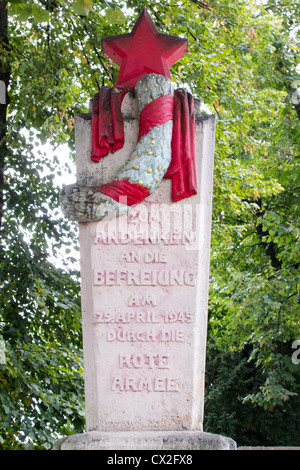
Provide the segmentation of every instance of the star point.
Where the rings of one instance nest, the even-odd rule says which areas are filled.
[[[116,85],[133,88],[137,80],[142,76],[151,73],[157,73],[171,78],[170,67],[186,53],[188,46],[188,40],[186,39],[159,33],[146,8],[144,8],[130,34],[129,33],[102,38],[102,46],[103,50],[120,68]]]

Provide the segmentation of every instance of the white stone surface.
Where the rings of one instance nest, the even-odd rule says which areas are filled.
[[[208,287],[215,121],[214,116],[198,116],[196,122],[196,145],[198,194],[176,203],[171,202],[171,180],[164,180],[156,191],[141,204],[132,208],[129,213],[109,221],[80,224],[81,271],[86,413],[88,431],[159,431],[202,430],[203,416]],[[90,160],[90,116],[76,116],[76,150],[78,183],[85,185],[97,185],[111,180],[136,144],[138,129],[136,101],[128,94],[123,103],[125,134],[125,147],[96,164]]]
[[[172,431],[168,432],[150,431],[110,432],[92,431],[83,434],[79,434],[70,436],[57,441],[54,450],[146,450],[236,450],[236,443],[231,439],[225,436],[197,431]],[[153,464],[159,464],[160,460],[157,454],[154,454]],[[192,463],[190,458],[190,461],[185,460],[186,463]],[[178,460],[174,460],[174,464],[179,463]]]
[[[0,104],[6,104],[6,86],[4,82],[5,81],[0,80]]]

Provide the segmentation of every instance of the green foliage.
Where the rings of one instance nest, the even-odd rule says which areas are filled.
[[[44,165],[22,137],[12,133],[13,142],[10,146],[12,150],[7,161],[11,166],[10,173],[6,173],[5,193],[6,197],[4,226],[2,231],[0,277],[1,287],[0,310],[0,333],[5,346],[5,362],[0,368],[0,447],[7,448],[49,448],[54,439],[64,431],[70,433],[84,426],[82,398],[83,393],[79,286],[77,273],[67,272],[61,268],[57,268],[50,261],[50,255],[61,257],[60,251],[70,245],[70,232],[73,228],[61,220],[54,209],[57,205],[57,189],[53,184],[53,175],[40,173]]]
[[[266,394],[262,401],[262,384],[266,377],[262,367],[258,367],[254,360],[250,359],[251,353],[251,345],[245,345],[241,351],[231,351],[216,344],[215,337],[210,331],[207,354],[205,417],[205,430],[230,436],[241,446],[299,446],[299,407],[300,401],[298,392],[300,383],[299,365],[294,365],[290,358],[290,343],[284,347],[281,354],[277,354],[276,361],[278,368],[268,379]],[[295,393],[289,393],[287,389],[293,387]],[[273,403],[276,396],[279,404]],[[256,396],[260,397],[258,402]]]
[[[0,426],[0,446],[8,449],[12,445],[20,449],[26,442],[26,448],[49,448],[55,437],[64,430],[68,433],[81,428],[84,424],[82,401],[82,374],[80,308],[79,301],[78,283],[71,279],[70,275],[54,267],[46,260],[46,256],[36,249],[33,243],[27,245],[20,233],[17,239],[14,234],[13,239],[7,238],[5,242],[11,248],[8,253],[2,245],[3,257],[1,261],[1,336],[5,344],[5,362],[0,368],[0,407],[2,420]]]
[[[66,169],[56,155],[56,147],[67,142],[72,158],[74,151],[74,113],[87,111],[88,101],[102,85],[115,85],[118,69],[101,51],[101,37],[130,31],[140,11],[146,5],[160,32],[189,38],[189,53],[172,67],[171,72],[177,85],[187,87],[203,100],[203,109],[217,115],[214,186],[205,427],[207,431],[230,435],[240,444],[257,445],[299,445],[299,366],[291,361],[293,340],[300,339],[299,324],[299,189],[300,107],[296,92],[299,76],[299,2],[288,0],[284,5],[274,1],[218,0],[185,2],[130,0],[124,2],[87,0],[10,0],[9,5],[9,47],[0,39],[0,67],[10,72],[9,105],[5,142],[4,215],[1,243],[0,380],[0,447],[5,448],[49,448],[55,437],[84,429],[82,377],[80,302],[77,266],[68,252],[78,244],[76,227],[62,219],[58,206],[57,176]],[[47,143],[51,151],[42,151],[40,145]]]

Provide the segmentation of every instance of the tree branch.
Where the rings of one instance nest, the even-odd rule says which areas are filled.
[[[281,269],[282,267],[282,263],[279,259],[276,252],[276,246],[273,241],[268,242],[264,241],[263,237],[269,234],[268,230],[264,231],[263,232],[263,228],[262,223],[260,223],[256,225],[256,231],[259,238],[260,238],[265,249],[266,254],[270,257],[272,267],[276,269]],[[262,216],[265,212],[262,208],[262,202],[260,198],[257,202],[256,200],[258,207],[259,205],[259,210],[255,211],[257,216]]]

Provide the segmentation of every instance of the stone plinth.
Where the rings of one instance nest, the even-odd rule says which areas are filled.
[[[91,431],[86,433],[70,436],[62,439],[56,443],[54,450],[177,450],[236,450],[236,444],[232,439],[219,435],[197,431],[144,431],[140,432],[136,431],[107,432],[95,431]]]
[[[107,221],[79,223],[80,237],[85,394],[87,433],[69,437],[56,445],[59,449],[235,449],[235,444],[231,439],[203,432],[204,387],[208,291],[215,124],[214,116],[201,115],[199,108],[196,114],[196,149],[198,194],[175,203],[171,202],[171,180],[164,180],[152,195],[141,204],[132,207],[128,213]],[[125,147],[95,164],[90,160],[91,146],[91,115],[76,116],[76,151],[78,183],[85,186],[100,185],[113,179],[136,144],[138,132],[138,115],[135,101],[129,93],[122,104],[125,133]],[[196,99],[195,108],[200,105]]]

